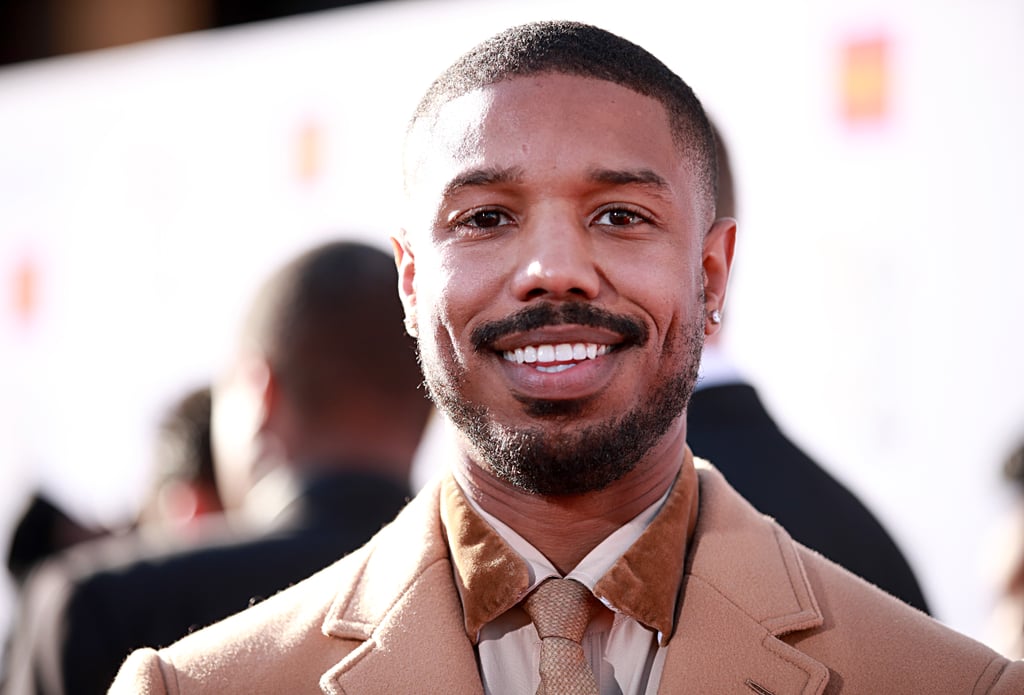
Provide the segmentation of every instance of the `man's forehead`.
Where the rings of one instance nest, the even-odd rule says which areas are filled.
[[[531,92],[527,87],[535,85],[574,85],[595,90],[608,88],[625,93],[627,98],[654,99],[628,84],[591,75],[550,70],[519,75],[512,75],[491,83],[484,84],[454,95],[447,99],[436,101],[430,111],[417,117],[417,125],[427,124],[432,125],[442,120],[472,118],[488,112],[493,103],[503,97],[514,99],[517,104],[546,99],[546,95]]]
[[[619,98],[646,102],[664,116],[666,128],[669,129],[668,115],[662,103],[617,82],[594,77],[557,72],[544,72],[508,78],[498,82],[481,86],[436,105],[431,113],[423,115],[410,128],[406,141],[404,166],[407,191],[424,168],[447,167],[457,162],[461,166],[472,166],[486,151],[488,128],[506,129],[516,127],[519,114],[524,110],[548,101],[558,90],[559,83],[573,83],[584,90],[609,89],[620,92]],[[552,112],[545,121],[572,130],[578,121],[568,114]],[[540,84],[548,89],[530,89]]]
[[[483,140],[485,120],[496,99],[495,91],[492,86],[488,85],[459,96],[440,105],[429,119],[422,119],[412,136],[420,141],[420,149],[424,151],[429,149],[435,153],[445,152],[457,157],[466,155],[471,151],[477,149]]]

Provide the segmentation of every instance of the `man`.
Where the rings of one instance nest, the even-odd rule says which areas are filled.
[[[317,692],[336,693],[598,693],[1021,692],[1024,671],[796,544],[775,523],[755,512],[709,465],[695,463],[685,443],[685,408],[696,377],[703,335],[717,330],[735,233],[733,220],[714,218],[714,141],[699,102],[680,79],[641,48],[599,29],[573,23],[537,23],[503,32],[456,61],[430,88],[410,124],[406,158],[410,221],[395,243],[408,329],[416,335],[430,395],[459,431],[451,474],[426,489],[366,547],[294,588],[159,652],[142,649],[124,665],[111,693]]]
[[[766,409],[757,392],[731,361],[718,332],[707,337],[702,354],[700,376],[687,410],[687,442],[696,455],[711,461],[730,484],[760,511],[776,519],[793,538],[918,609],[928,612],[927,604],[912,569],[892,538],[863,502],[800,449],[782,431]],[[715,128],[718,173],[716,210],[719,217],[736,217],[734,181],[727,150],[720,132]]]
[[[36,583],[27,635],[15,649],[11,693],[105,693],[124,658],[136,647],[169,644],[192,630],[219,620],[302,579],[358,547],[395,516],[408,499],[410,467],[431,408],[423,393],[412,340],[402,331],[402,306],[395,292],[398,277],[390,254],[363,244],[338,241],[315,247],[281,268],[259,292],[243,330],[238,354],[213,391],[213,437],[218,484],[228,507],[244,517],[228,527],[209,531],[202,545],[155,546],[150,537],[84,549],[48,567]]]

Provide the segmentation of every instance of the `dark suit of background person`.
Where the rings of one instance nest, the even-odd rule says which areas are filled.
[[[422,391],[411,339],[404,335],[394,259],[377,249],[353,243],[332,243],[303,254],[274,276],[260,292],[245,328],[240,354],[214,391],[214,437],[218,480],[225,503],[254,528],[244,535],[225,530],[220,539],[192,548],[155,553],[86,571],[70,567],[71,558],[48,579],[60,599],[43,622],[47,633],[31,645],[30,672],[9,693],[104,693],[126,654],[141,645],[164,645],[287,587],[356,548],[394,517],[409,497],[408,471],[431,408]],[[274,518],[254,523],[254,516]]]
[[[928,613],[928,606],[913,571],[892,538],[865,505],[857,497],[809,457],[783,433],[764,406],[753,386],[745,381],[730,364],[718,341],[719,332],[706,342],[702,362],[702,376],[691,399],[687,420],[687,438],[695,455],[711,460],[736,490],[762,512],[776,519],[797,540],[911,605]],[[718,216],[735,217],[734,187],[728,156],[720,134],[716,131],[718,142],[719,174]]]

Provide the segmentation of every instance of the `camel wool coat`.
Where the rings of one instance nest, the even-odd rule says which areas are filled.
[[[1024,695],[1024,661],[1011,662],[983,645],[945,627],[793,541],[781,527],[745,502],[712,466],[688,455],[684,466],[698,466],[699,516],[686,557],[675,632],[670,641],[658,693],[704,695],[921,694]],[[421,492],[398,517],[363,548],[291,588],[161,650],[139,649],[128,658],[111,688],[110,695],[229,695],[325,693],[331,695],[402,694],[482,694],[473,645],[467,637],[439,510],[439,483]]]

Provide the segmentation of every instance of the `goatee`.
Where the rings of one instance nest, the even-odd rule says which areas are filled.
[[[629,473],[685,411],[696,382],[704,336],[702,313],[695,313],[699,319],[683,326],[666,342],[663,359],[676,363],[674,370],[659,382],[653,392],[628,412],[584,427],[574,423],[574,415],[588,407],[587,400],[522,400],[525,412],[539,421],[535,427],[513,428],[492,420],[485,406],[467,401],[459,389],[464,377],[452,362],[445,366],[420,358],[431,399],[472,444],[481,463],[486,464],[497,477],[522,490],[547,496],[571,495],[600,490]],[[474,331],[473,341],[478,350],[505,333],[559,323],[612,327],[627,339],[618,349],[640,347],[648,341],[647,327],[628,317],[618,317],[582,304],[565,305],[568,309],[545,304]]]

